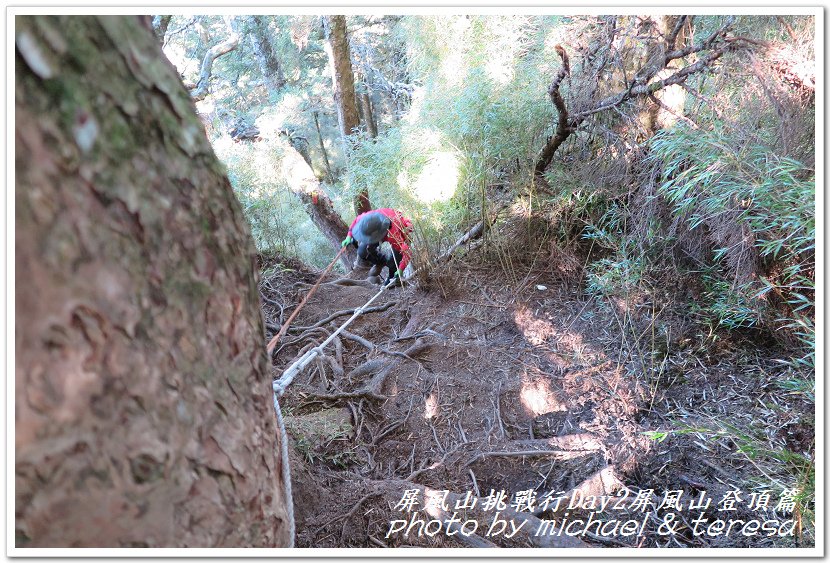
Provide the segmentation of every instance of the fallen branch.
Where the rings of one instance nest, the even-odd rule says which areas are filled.
[[[436,259],[434,263],[438,264],[449,259],[457,249],[470,241],[475,239],[483,235],[487,228],[494,223],[505,206],[503,205],[488,215],[487,220],[483,219],[477,223],[458,239],[454,245]]]

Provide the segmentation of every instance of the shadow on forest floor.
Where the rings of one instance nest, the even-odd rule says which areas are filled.
[[[281,403],[291,441],[291,465],[299,547],[501,546],[600,547],[792,547],[798,545],[792,536],[740,533],[747,520],[783,523],[792,516],[773,512],[777,494],[765,512],[748,506],[749,497],[775,481],[726,428],[758,431],[769,440],[802,452],[813,448],[812,428],[801,424],[799,411],[780,407],[780,389],[774,386],[779,351],[726,340],[705,347],[683,331],[669,344],[657,342],[647,315],[621,315],[620,305],[588,299],[579,284],[541,271],[529,274],[519,288],[505,279],[499,268],[458,264],[452,288],[435,278],[428,288],[407,287],[386,292],[376,304],[378,311],[360,316],[326,353],[293,381]],[[315,324],[333,314],[362,306],[376,291],[372,286],[324,284],[299,315],[275,356],[275,379],[307,348],[323,340],[348,317],[342,315],[320,326]],[[270,268],[263,276],[264,312],[273,332],[283,306],[286,318],[315,277],[294,264],[291,270]],[[390,533],[391,521],[447,520],[454,512],[473,534],[419,533],[419,524]],[[495,499],[502,490],[508,513],[528,522],[515,535],[491,533],[495,510],[483,510],[485,498]],[[547,520],[555,527],[592,515],[603,522],[577,537],[537,533]],[[671,507],[660,506],[667,491],[682,491],[675,534],[657,533]],[[708,533],[708,524],[726,517],[737,520],[730,533]],[[407,489],[420,495],[412,513],[400,505]],[[596,506],[603,495],[611,495],[618,510]],[[732,492],[739,491],[735,511],[722,511]],[[689,511],[689,502],[701,501],[708,495],[712,504]],[[623,522],[634,520],[637,533],[623,534]],[[805,529],[804,543],[813,532]]]

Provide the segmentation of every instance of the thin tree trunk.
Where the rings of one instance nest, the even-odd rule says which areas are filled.
[[[350,136],[358,133],[360,124],[359,115],[356,99],[353,70],[351,64],[350,53],[346,27],[346,18],[342,14],[324,17],[324,28],[326,33],[327,43],[326,49],[329,56],[334,92],[335,103],[338,113],[338,119],[347,157],[353,148]],[[364,189],[355,196],[354,204],[356,215],[372,209],[368,191]]]
[[[19,16],[14,19],[18,61],[15,65],[15,332],[15,547],[278,547],[292,544],[291,504],[280,451],[258,294],[253,241],[232,188],[207,140],[191,100],[152,32],[134,16]]]
[[[377,126],[374,118],[370,96],[368,90],[368,86],[364,86],[365,90],[360,92],[358,95],[363,124],[365,122],[367,135],[372,139],[376,138],[378,134]]]
[[[268,22],[264,16],[251,16],[249,20],[250,37],[253,50],[263,77],[270,92],[278,92],[283,89],[286,83],[283,69],[279,59],[274,51],[269,37],[268,28]]]
[[[330,184],[334,182],[333,176],[328,157],[328,154],[324,144],[324,142],[319,123],[319,116],[317,111],[314,111],[313,114],[314,119],[320,147],[323,157],[326,169],[327,175],[327,180]]]
[[[308,166],[313,170],[313,166],[307,140],[303,137],[298,135],[293,131],[288,129],[284,129],[279,132],[280,135],[284,137],[301,156]]]

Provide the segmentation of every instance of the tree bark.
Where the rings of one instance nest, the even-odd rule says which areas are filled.
[[[230,35],[226,40],[210,48],[206,53],[201,64],[199,78],[194,89],[190,92],[193,99],[197,101],[203,100],[210,92],[210,80],[212,72],[212,66],[215,59],[230,52],[238,47],[239,39],[239,35],[231,28],[229,16],[225,18]]]
[[[172,15],[159,15],[153,17],[152,23],[153,29],[156,36],[159,41],[163,44],[168,27],[170,22],[172,18]]]
[[[250,16],[249,21],[249,28],[251,44],[261,72],[269,91],[275,93],[283,89],[286,84],[284,72],[279,59],[274,51],[269,37],[268,28],[268,23],[264,16]]]
[[[359,130],[360,123],[355,91],[354,76],[351,64],[349,45],[346,29],[346,18],[342,15],[324,17],[324,26],[327,42],[326,48],[329,58],[334,91],[335,104],[337,108],[339,124],[347,158],[353,147],[350,135],[356,134]],[[360,214],[371,209],[368,191],[364,189],[355,196],[354,205],[356,214]]]
[[[152,32],[132,16],[17,16],[16,24],[15,141],[15,492],[15,547],[271,547],[292,545],[292,514],[279,446],[257,287],[254,245],[238,202],[205,136],[191,100]]]

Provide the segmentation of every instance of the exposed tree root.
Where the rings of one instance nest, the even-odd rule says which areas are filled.
[[[354,279],[346,277],[342,277],[335,280],[321,284],[325,285],[343,287],[362,287],[370,289],[377,289],[378,285],[366,279]]]
[[[289,330],[293,332],[303,332],[315,328],[321,327],[334,320],[341,317],[353,314],[360,307],[358,307],[335,312],[313,325],[306,327],[295,327]],[[364,309],[363,314],[379,312],[385,311],[395,305],[395,301],[390,301],[381,305]]]
[[[605,495],[611,495],[618,491],[626,488],[625,484],[620,480],[616,474],[616,469],[612,464],[604,467],[586,479],[581,483],[566,493],[567,498],[583,498],[590,496],[599,497]],[[538,516],[546,511],[542,508],[535,510],[534,514]],[[565,505],[561,505],[560,511],[565,509]]]
[[[595,451],[603,449],[603,445],[597,437],[589,433],[582,433],[580,434],[571,434],[549,438],[526,440],[518,440],[508,443],[508,447],[513,447],[526,449],[543,448],[555,448],[570,451]]]

